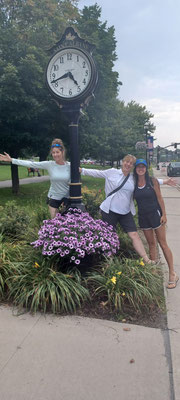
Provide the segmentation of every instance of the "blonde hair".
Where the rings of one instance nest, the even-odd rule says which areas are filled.
[[[130,154],[128,154],[123,158],[122,162],[130,160],[134,161],[132,162],[135,163],[136,161],[136,157]]]
[[[58,149],[61,150],[63,153],[63,159],[65,162],[66,158],[66,150],[65,148],[62,140],[58,138],[56,138],[52,141],[51,146],[51,151],[50,151],[52,155],[52,150],[53,150],[52,146],[57,144],[58,145],[62,146]]]

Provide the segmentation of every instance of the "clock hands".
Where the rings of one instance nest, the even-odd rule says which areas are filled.
[[[68,72],[66,73],[60,77],[51,81],[51,83],[53,83],[58,82],[56,81],[69,77],[72,81],[73,79],[73,82],[77,85],[79,84],[77,82],[74,78],[74,77],[71,72]]]
[[[77,81],[74,79],[74,77],[70,71],[68,74],[68,75],[70,79],[72,79],[75,84],[78,85]]]
[[[65,73],[65,74],[58,78],[53,80],[53,81],[50,82],[53,83],[57,82],[57,81],[65,78],[68,77],[69,73]]]

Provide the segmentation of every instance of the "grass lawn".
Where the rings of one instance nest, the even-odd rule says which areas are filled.
[[[7,164],[0,164],[0,181],[9,180],[11,179],[11,166]],[[18,167],[19,175],[19,179],[27,178],[28,176],[28,172],[26,167],[22,167],[20,166]],[[41,175],[47,175],[47,171],[45,170],[39,170]],[[29,176],[33,176],[32,174]]]
[[[14,195],[11,188],[0,188],[0,204],[1,206],[5,205],[7,201],[16,200],[17,205],[25,206],[29,206],[34,208],[37,202],[40,203],[45,203],[46,201],[48,191],[50,184],[48,180],[47,182],[33,183],[32,184],[20,185],[20,190],[18,195]],[[87,186],[89,190],[104,190],[104,179],[100,178],[95,178],[87,176],[82,176],[81,178],[83,186]],[[7,180],[11,179],[11,173],[9,165],[0,165],[0,181]],[[19,173],[19,179],[27,178],[28,174],[27,173],[27,168],[23,167],[18,167]],[[102,169],[102,167],[97,166],[94,168]],[[91,166],[92,169],[95,166]]]
[[[0,188],[0,204],[1,206],[5,205],[7,201],[10,201],[15,200],[17,204],[25,207],[28,206],[34,208],[37,202],[39,203],[47,201],[46,200],[46,199],[49,187],[49,182],[42,182],[37,185],[36,183],[35,183],[23,185],[20,186],[20,191],[18,195],[14,195],[11,188]]]
[[[11,179],[11,168],[10,164],[0,163],[0,181],[9,180]],[[23,167],[19,166],[18,169],[19,175],[19,179],[27,178],[28,176],[28,172],[26,167]],[[96,169],[107,169],[110,167],[104,167],[97,165],[82,165],[82,167]],[[48,175],[48,171],[44,170],[39,169],[41,175]],[[32,174],[29,176],[33,176]],[[36,175],[37,177],[37,174]]]

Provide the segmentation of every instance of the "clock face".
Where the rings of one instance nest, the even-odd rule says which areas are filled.
[[[92,67],[88,57],[84,52],[78,49],[74,48],[66,48],[57,52],[51,59],[48,65],[47,70],[47,82],[49,87],[54,94],[59,97],[66,100],[74,99],[81,96],[85,92],[89,85],[91,81],[92,73]]]

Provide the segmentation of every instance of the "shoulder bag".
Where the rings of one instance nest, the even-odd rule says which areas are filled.
[[[118,187],[109,193],[106,198],[107,198],[113,194],[115,193],[122,188],[128,179],[130,174],[128,174],[119,187]]]

